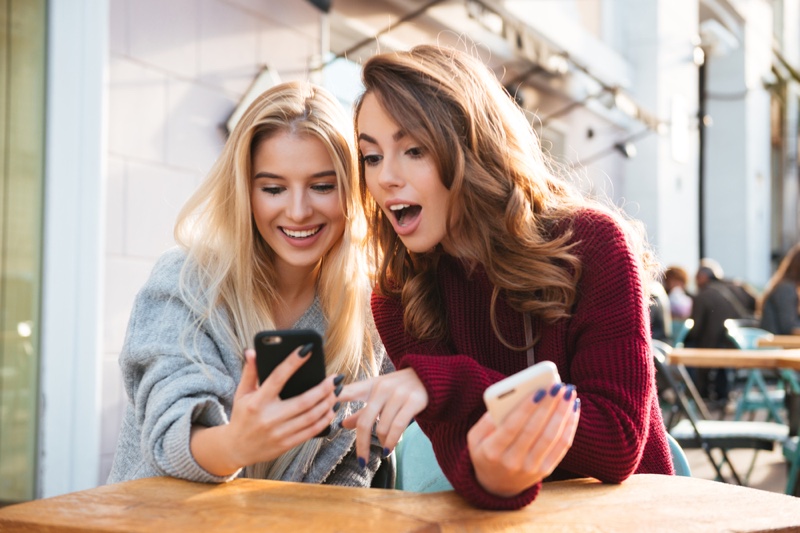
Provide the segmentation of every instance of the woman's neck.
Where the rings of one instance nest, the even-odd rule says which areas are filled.
[[[277,329],[290,329],[311,305],[315,299],[317,281],[319,272],[318,268],[307,269],[287,267],[289,268],[279,268],[276,291],[278,296],[278,300],[273,314]]]

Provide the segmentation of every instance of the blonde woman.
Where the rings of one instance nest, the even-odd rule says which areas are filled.
[[[367,60],[361,73],[366,91],[357,105],[356,116],[364,202],[371,215],[376,247],[383,257],[371,306],[378,330],[397,372],[345,387],[340,399],[368,401],[365,408],[342,423],[357,430],[359,455],[366,460],[373,423],[384,446],[392,449],[412,416],[431,441],[439,464],[455,490],[476,506],[494,509],[516,509],[533,501],[543,480],[590,476],[614,484],[635,473],[673,473],[668,444],[656,396],[653,361],[649,350],[648,286],[658,269],[638,230],[616,210],[591,200],[550,171],[530,123],[488,68],[469,54],[442,47],[420,46],[406,52],[380,54]],[[541,360],[553,361],[565,383],[534,393],[497,426],[488,415],[481,396],[488,386]]]
[[[320,87],[302,83],[286,83],[266,91],[248,109],[232,133],[210,174],[180,212],[174,233],[179,246],[163,255],[136,299],[120,361],[129,401],[109,482],[163,475],[203,482],[223,482],[239,476],[368,487],[382,459],[377,450],[370,461],[360,465],[354,451],[355,435],[335,424],[357,406],[343,405],[336,399],[344,383],[377,375],[383,362],[383,350],[374,332],[369,310],[369,286],[365,270],[365,218],[359,200],[352,123],[333,96]],[[328,379],[302,395],[282,401],[278,395],[284,383],[306,360],[307,351],[299,347],[259,387],[252,345],[255,333],[268,329],[314,329],[323,334]]]

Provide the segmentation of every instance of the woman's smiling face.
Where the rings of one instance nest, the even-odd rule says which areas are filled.
[[[345,224],[345,217],[338,193],[338,183],[332,160],[323,142],[313,136],[295,134],[283,131],[267,138],[259,143],[252,155],[251,206],[254,220],[260,234],[267,244],[276,253],[276,268],[315,268],[321,259],[343,235]]]
[[[418,142],[400,127],[383,108],[374,94],[368,93],[363,99],[357,118],[359,148],[364,162],[364,177],[368,189],[377,203],[391,222],[394,229],[408,250],[418,253],[427,252],[446,239],[447,231],[447,217],[450,193],[443,183],[431,154],[425,152]]]

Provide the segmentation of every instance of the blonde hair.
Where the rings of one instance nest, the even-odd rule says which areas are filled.
[[[339,199],[347,221],[343,235],[323,257],[318,268],[317,292],[327,324],[324,341],[328,375],[343,373],[347,382],[377,374],[370,327],[369,300],[370,288],[366,265],[366,218],[357,197],[356,153],[351,119],[347,117],[338,101],[325,89],[306,83],[293,82],[279,85],[263,93],[248,108],[232,132],[220,156],[204,181],[178,214],[174,238],[187,250],[187,259],[181,272],[180,292],[196,318],[184,331],[185,338],[198,334],[201,328],[208,328],[227,342],[229,348],[242,357],[244,349],[251,346],[256,332],[275,328],[274,308],[278,298],[276,287],[279,282],[274,266],[274,255],[255,227],[250,201],[253,153],[261,143],[282,131],[312,137],[324,143],[332,160],[336,176]],[[320,445],[320,439],[312,439],[273,462],[245,470],[248,475],[278,478],[297,454],[302,453],[310,462]],[[184,352],[192,359],[191,352],[184,342]]]
[[[511,307],[552,322],[569,316],[581,271],[580,261],[571,251],[569,221],[581,209],[597,209],[611,216],[622,228],[643,269],[652,280],[657,269],[655,260],[645,243],[641,228],[627,220],[620,210],[583,196],[577,188],[558,176],[551,162],[546,160],[531,124],[491,71],[475,57],[451,48],[423,45],[404,52],[379,54],[366,61],[361,72],[365,90],[356,106],[357,117],[366,94],[373,94],[401,129],[421,145],[423,152],[431,154],[443,183],[451,192],[447,228],[449,241],[469,263],[482,265],[494,287],[491,315],[496,336],[510,348],[497,329],[495,305],[501,291]],[[372,247],[380,263],[376,289],[385,295],[398,295],[403,302],[405,327],[417,338],[440,340],[447,339],[445,311],[436,287],[435,273],[441,246],[429,254],[410,254],[392,228],[390,221],[367,193],[361,161],[361,196],[374,230]],[[641,287],[646,298],[650,280],[644,280]]]

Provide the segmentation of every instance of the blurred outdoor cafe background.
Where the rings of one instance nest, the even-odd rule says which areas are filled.
[[[0,327],[0,503],[58,495],[103,484],[109,470],[126,401],[117,362],[134,296],[158,256],[173,244],[172,225],[178,210],[221,152],[230,119],[257,93],[282,80],[309,79],[327,86],[349,107],[360,91],[359,63],[374,53],[436,42],[471,49],[489,65],[528,114],[549,154],[593,193],[608,198],[642,222],[663,265],[678,265],[690,272],[688,291],[695,292],[693,276],[702,258],[711,257],[723,265],[726,276],[761,291],[783,256],[800,238],[798,211],[798,126],[800,89],[800,0],[0,0],[0,137]],[[758,453],[747,484],[777,493],[786,491],[788,457],[782,444]],[[715,479],[717,472],[703,449],[686,449],[693,475]],[[738,471],[748,472],[754,451],[742,448],[729,454]],[[752,372],[740,370],[730,405],[741,398]],[[786,383],[776,371],[763,370],[768,392]],[[755,409],[742,418],[772,422],[769,409]],[[724,405],[710,415],[731,420],[737,413]],[[787,423],[785,405],[777,407]]]

